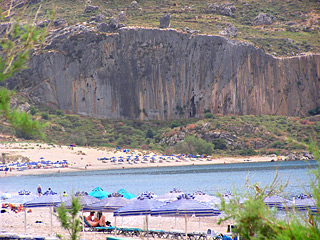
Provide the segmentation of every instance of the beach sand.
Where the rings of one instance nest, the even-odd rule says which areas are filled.
[[[160,154],[155,153],[148,151],[141,151],[135,150],[131,153],[125,153],[121,150],[114,150],[105,148],[77,147],[62,146],[34,143],[0,143],[0,158],[3,153],[7,156],[17,156],[26,157],[31,161],[40,161],[40,157],[47,161],[49,160],[53,162],[67,160],[69,164],[68,168],[29,169],[22,171],[13,170],[6,173],[4,171],[0,171],[0,177],[23,175],[30,175],[45,174],[59,172],[94,170],[104,170],[113,169],[134,168],[157,167],[172,166],[196,165],[213,164],[222,164],[250,162],[268,162],[276,159],[275,157],[265,156],[237,157],[225,157],[221,158],[213,157],[209,159],[203,158],[186,158],[183,160],[171,159],[160,162],[159,161]],[[105,157],[110,158],[114,156],[118,158],[122,156],[125,160],[128,155],[140,155],[140,161],[136,164],[129,164],[126,160],[122,163],[115,163],[108,160],[103,161],[98,159]],[[149,161],[141,161],[143,155],[149,155]],[[154,163],[150,163],[151,156],[158,155],[154,157],[157,159]]]
[[[68,232],[62,228],[56,216],[53,216],[52,232],[51,228],[50,208],[32,208],[32,212],[27,214],[27,221],[26,233],[27,235],[44,237],[55,236],[58,234],[62,235],[66,239],[68,239]],[[188,217],[187,232],[205,232],[209,229],[212,229],[221,233],[226,233],[227,227],[231,222],[226,222],[220,225],[217,224],[219,217],[201,217],[203,218]],[[0,228],[2,232],[20,234],[25,234],[25,216],[24,212],[14,213],[16,212],[10,211],[1,214],[1,223]],[[176,230],[184,232],[185,230],[185,218],[163,217],[149,217],[149,229],[157,230],[172,231]],[[140,228],[146,230],[146,221],[144,216],[132,216],[128,217],[117,217],[117,227],[131,227]],[[80,237],[83,239],[106,239],[107,236],[114,236],[114,234],[110,234],[99,232],[85,232],[84,235],[81,231]],[[115,225],[115,220],[112,213],[103,213],[106,217],[107,221],[110,221],[113,226]],[[119,237],[123,237],[128,238],[128,236],[119,235]],[[84,213],[86,216],[90,213]]]

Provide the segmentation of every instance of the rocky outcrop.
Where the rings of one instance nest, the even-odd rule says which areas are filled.
[[[45,104],[69,112],[97,117],[113,119],[133,119],[156,120],[199,117],[209,110],[211,113],[232,114],[260,114],[301,115],[320,104],[320,55],[309,55],[287,58],[275,58],[247,43],[233,40],[218,36],[192,35],[172,30],[133,28],[120,28],[114,33],[101,33],[91,26],[75,25],[52,33],[46,51],[37,52],[31,57],[29,69],[24,71],[9,83],[9,87],[17,87],[18,83],[24,83],[21,87],[35,102]]]

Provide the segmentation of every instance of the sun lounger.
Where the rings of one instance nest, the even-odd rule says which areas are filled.
[[[121,227],[122,228],[118,228],[118,234],[121,234],[125,236],[133,236],[140,237],[141,235],[141,234],[145,231],[139,228],[135,228]]]
[[[112,233],[114,230],[115,232],[115,227],[111,226],[107,227],[92,227],[86,220],[81,217],[79,218],[84,221],[84,230],[87,231],[98,231]]]

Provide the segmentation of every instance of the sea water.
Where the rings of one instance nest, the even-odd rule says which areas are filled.
[[[249,180],[252,184],[258,183],[260,187],[271,184],[277,174],[280,183],[284,184],[288,181],[288,185],[285,189],[284,196],[289,197],[310,191],[310,185],[313,176],[309,171],[317,166],[317,161],[282,161],[280,162],[261,162],[257,163],[251,162],[232,164],[193,165],[187,166],[145,168],[92,171],[85,171],[24,176],[6,177],[0,178],[0,192],[10,192],[15,193],[22,190],[27,190],[35,193],[38,185],[41,184],[43,191],[50,187],[54,191],[60,193],[66,190],[69,194],[79,191],[84,191],[89,192],[93,189],[98,186],[111,193],[123,188],[132,193],[137,195],[147,191],[160,195],[168,192],[175,188],[187,193],[192,193],[199,190],[212,195],[228,191],[242,193],[246,193],[246,181]]]

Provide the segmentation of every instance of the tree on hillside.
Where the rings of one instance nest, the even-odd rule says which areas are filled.
[[[35,16],[34,24],[23,24],[17,20],[12,20],[8,23],[3,23],[0,39],[1,46],[0,51],[0,84],[3,86],[6,80],[25,68],[31,52],[34,47],[39,46],[39,44],[43,43],[47,30],[48,29],[40,29],[35,26],[36,18]],[[44,137],[43,130],[44,124],[32,119],[30,115],[25,112],[22,112],[17,109],[13,109],[10,105],[11,98],[15,95],[15,92],[9,90],[5,87],[0,87],[0,117],[3,124],[7,124],[15,129],[17,134],[25,138]],[[11,9],[9,9],[6,14],[10,15]],[[0,15],[3,16],[2,11]]]

